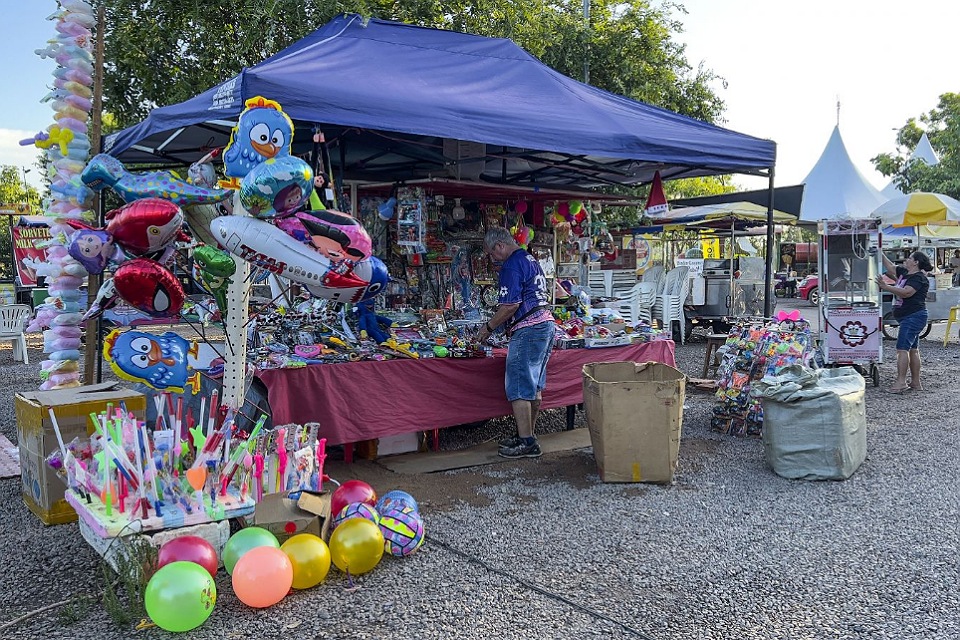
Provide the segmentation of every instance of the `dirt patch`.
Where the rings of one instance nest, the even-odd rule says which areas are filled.
[[[455,473],[439,474],[397,474],[372,461],[360,460],[348,465],[341,461],[328,461],[325,472],[340,483],[352,479],[362,480],[370,484],[379,494],[396,489],[406,491],[416,498],[420,505],[435,511],[449,511],[463,503],[479,507],[487,506],[492,502],[481,491],[484,487],[501,485],[509,479],[489,476],[481,471],[462,470]]]

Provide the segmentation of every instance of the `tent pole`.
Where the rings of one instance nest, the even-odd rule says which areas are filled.
[[[772,286],[773,264],[774,229],[774,205],[775,191],[774,187],[775,167],[771,165],[769,173],[766,240],[766,259],[764,279],[764,316],[768,318],[772,317],[773,313]]]

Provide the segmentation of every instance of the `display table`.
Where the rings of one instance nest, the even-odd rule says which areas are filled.
[[[432,358],[420,360],[406,359],[315,365],[298,368],[268,370],[257,373],[267,388],[273,424],[317,422],[328,444],[343,444],[419,431],[428,431],[512,414],[504,393],[505,354],[492,357],[468,359]],[[675,366],[674,342],[657,341],[649,343],[599,349],[555,350],[550,359],[541,409],[549,409],[579,404],[582,400],[582,366],[587,363],[621,361],[656,361]]]

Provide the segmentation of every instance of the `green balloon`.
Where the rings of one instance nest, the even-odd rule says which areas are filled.
[[[249,527],[240,530],[229,539],[224,549],[223,556],[223,563],[226,570],[231,575],[238,560],[247,552],[256,547],[269,546],[280,549],[280,545],[275,535],[265,529],[258,527]]]
[[[151,577],[145,591],[145,606],[148,614],[155,624],[166,631],[179,632],[189,631],[203,624],[211,614],[216,602],[217,593],[215,582],[208,571],[196,563],[184,561],[177,561],[164,566]]]

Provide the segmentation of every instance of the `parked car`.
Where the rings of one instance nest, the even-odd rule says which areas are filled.
[[[797,288],[798,294],[800,298],[809,302],[813,305],[819,305],[820,298],[819,283],[819,274],[809,274],[800,282]]]

